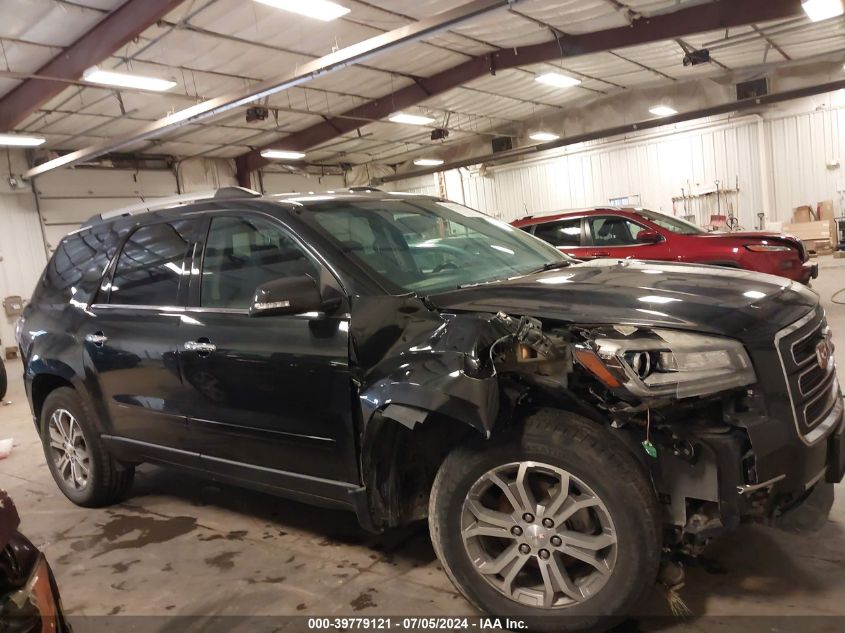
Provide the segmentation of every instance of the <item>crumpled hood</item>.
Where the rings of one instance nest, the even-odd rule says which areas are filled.
[[[819,303],[817,295],[802,285],[784,278],[748,271],[689,264],[604,259],[586,262],[555,270],[472,287],[429,297],[442,310],[495,312],[503,311],[512,315],[524,315],[579,324],[617,324],[666,327],[726,336],[743,340],[771,338],[776,332],[805,315]]]

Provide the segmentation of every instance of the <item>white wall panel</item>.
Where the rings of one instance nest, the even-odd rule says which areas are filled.
[[[46,263],[46,255],[41,233],[41,228],[32,192],[18,194],[0,195],[0,302],[7,296],[18,295],[28,299]],[[7,318],[0,307],[0,339],[3,348],[15,345],[14,336],[14,318]],[[19,366],[9,366],[9,371],[19,372]]]
[[[768,123],[773,169],[773,185],[775,200],[782,218],[788,218],[793,208],[802,205],[813,205],[822,200],[834,200],[837,213],[841,215],[845,206],[842,192],[845,176],[841,163],[845,149],[845,107],[834,109],[826,109],[774,120]]]
[[[337,175],[322,176],[312,175],[288,174],[273,172],[263,172],[262,179],[265,193],[270,194],[299,192],[304,193],[311,191],[319,192],[334,189],[343,189],[345,185],[343,176]]]
[[[393,183],[389,183],[382,188],[393,191],[399,191],[424,195],[438,196],[437,175],[428,175],[426,176],[420,176]]]
[[[612,199],[639,195],[642,205],[669,213],[673,212],[672,197],[681,195],[681,189],[712,187],[718,178],[721,187],[734,187],[738,177],[741,190],[738,213],[744,226],[753,227],[760,196],[756,124],[749,120],[741,124],[729,124],[707,129],[648,135],[569,149],[560,155],[524,163],[491,168],[474,173],[464,170],[464,194],[468,203],[504,219],[512,220],[527,214],[540,215],[562,210],[610,203]]]
[[[643,206],[684,216],[683,204],[673,208],[672,198],[681,195],[682,188],[687,191],[713,187],[718,179],[722,188],[740,188],[739,197],[722,198],[722,213],[730,203],[742,226],[751,230],[758,225],[757,212],[766,212],[767,221],[789,222],[794,207],[805,204],[815,206],[819,201],[833,199],[839,215],[845,210],[845,173],[841,164],[845,154],[845,92],[785,104],[760,116],[752,115],[727,120],[704,120],[571,147],[514,164],[459,170],[462,191],[455,188],[455,177],[446,177],[448,196],[506,220],[607,203],[612,199],[639,194]],[[418,178],[392,183],[392,189],[429,193],[437,190],[431,176],[426,176],[431,187],[422,187]],[[717,210],[714,198],[711,210],[696,207],[703,223]]]

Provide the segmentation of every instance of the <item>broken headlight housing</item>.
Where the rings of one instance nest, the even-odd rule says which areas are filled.
[[[591,344],[595,352],[605,365],[618,376],[623,387],[638,397],[655,397],[664,396],[682,398],[708,395],[756,383],[756,375],[750,359],[742,344],[732,339],[663,329],[643,329],[631,327],[618,327],[597,332]]]

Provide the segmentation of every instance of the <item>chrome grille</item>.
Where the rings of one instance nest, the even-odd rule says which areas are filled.
[[[822,367],[816,351],[820,343],[830,336],[823,310],[818,309],[779,333],[776,338],[777,349],[783,368],[790,400],[798,432],[806,442],[813,443],[826,434],[826,429],[821,426],[830,416],[840,397],[840,391],[832,356],[826,367]]]

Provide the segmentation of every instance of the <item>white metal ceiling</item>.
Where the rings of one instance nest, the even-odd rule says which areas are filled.
[[[311,59],[454,6],[454,0],[341,0],[352,12],[331,24],[310,20],[248,0],[188,0],[101,65],[174,79],[179,85],[165,94],[71,86],[28,118],[16,129],[47,136],[49,149],[76,149],[134,128],[198,101],[283,73]],[[772,63],[810,58],[845,50],[845,19],[813,24],[801,17],[791,21],[696,35],[681,41],[664,41],[499,72],[432,98],[416,108],[450,128],[449,143],[512,129],[523,121],[599,95]],[[413,83],[413,76],[429,76],[491,50],[551,41],[555,30],[575,34],[626,26],[630,20],[709,0],[521,0],[509,11],[499,11],[421,42],[273,96],[267,104],[273,112],[266,121],[246,124],[242,111],[212,122],[182,129],[158,141],[138,144],[137,149],[143,152],[232,157]],[[119,5],[122,0],[0,0],[0,96],[13,89],[24,75],[31,74]],[[359,163],[389,158],[397,162],[430,147],[429,130],[375,121],[356,132],[339,137],[308,153],[311,160]],[[533,81],[535,75],[555,69],[583,80],[579,87],[559,91]],[[687,69],[682,66],[683,45],[712,47],[716,63]]]

